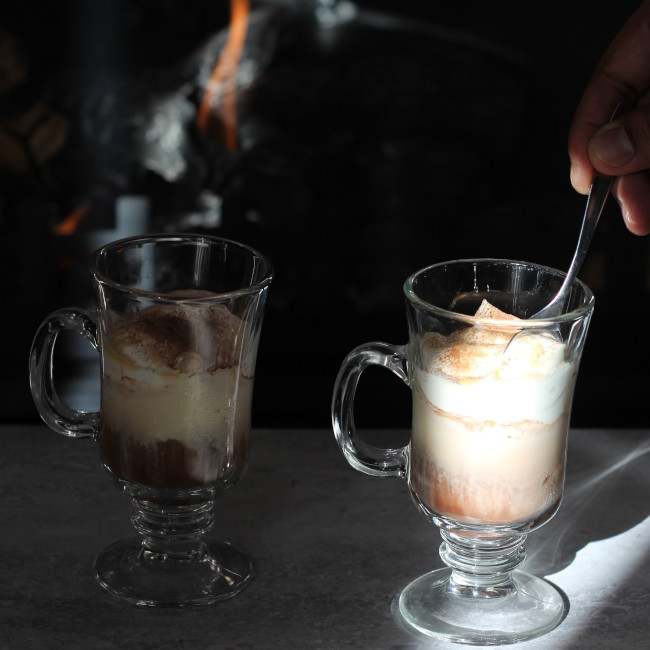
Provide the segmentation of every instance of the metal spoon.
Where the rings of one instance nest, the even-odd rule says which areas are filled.
[[[530,319],[541,319],[552,318],[562,313],[572,285],[584,261],[593,235],[596,228],[611,188],[613,178],[597,175],[594,179],[590,188],[586,207],[575,253],[566,276],[558,292],[551,302],[530,317]]]
[[[531,316],[530,320],[550,319],[563,313],[565,308],[565,304],[574,280],[583,262],[593,235],[611,188],[612,178],[599,175],[593,180],[588,197],[581,230],[579,235],[577,247],[568,272],[558,292],[549,304]],[[505,347],[504,354],[515,341],[535,332],[534,330],[522,329],[513,336]],[[556,333],[559,329],[559,325],[555,325],[549,330],[545,330],[549,333]]]
[[[552,318],[562,313],[572,285],[579,271],[586,256],[593,235],[610,192],[613,178],[609,176],[605,176],[596,172],[589,192],[581,229],[575,253],[565,279],[556,295],[549,304],[531,316],[530,319],[541,319]],[[615,108],[610,118],[609,123],[614,120],[620,106],[620,102]]]

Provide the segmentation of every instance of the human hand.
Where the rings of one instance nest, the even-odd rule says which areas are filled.
[[[642,235],[650,233],[650,0],[646,0],[626,23],[607,50],[589,82],[579,103],[569,133],[569,154],[571,162],[571,183],[578,192],[587,194],[595,171],[616,177],[612,191],[620,206],[626,226],[633,234]],[[618,103],[623,103],[623,109],[615,120],[607,122]]]

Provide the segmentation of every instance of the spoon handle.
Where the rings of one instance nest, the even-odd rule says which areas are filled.
[[[594,179],[589,193],[583,222],[576,250],[564,283],[569,284],[567,280],[576,276],[584,260],[591,242],[591,240],[601,215],[612,185],[613,178],[600,175],[597,175]]]
[[[534,319],[548,318],[561,314],[569,289],[582,266],[611,188],[613,178],[599,175],[594,178],[589,193],[582,225],[575,253],[564,281],[559,291],[553,300],[541,310],[530,318]]]
[[[539,311],[529,318],[533,319],[550,318],[561,314],[571,286],[579,271],[585,258],[611,188],[613,177],[603,175],[595,172],[587,200],[585,211],[576,249],[568,271],[560,289],[552,301]],[[610,124],[615,118],[621,105],[620,101],[616,106],[609,120]]]

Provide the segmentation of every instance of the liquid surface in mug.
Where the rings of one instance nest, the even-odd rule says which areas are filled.
[[[475,316],[491,320],[490,324],[471,326],[446,336],[427,332],[419,345],[413,388],[413,426],[411,442],[410,486],[417,501],[430,511],[464,523],[504,525],[541,521],[557,508],[563,489],[566,441],[572,397],[577,371],[576,364],[566,360],[566,345],[550,334],[535,333],[520,337],[508,345],[517,330],[511,324],[500,329],[497,320],[517,320],[483,300]]]
[[[156,489],[194,489],[236,480],[243,470],[248,456],[253,375],[253,365],[242,358],[243,322],[223,305],[213,303],[172,302],[157,304],[115,321],[102,336],[103,368],[101,422],[99,441],[102,457],[109,469],[122,479]],[[170,298],[197,299],[208,298],[214,294],[194,290],[170,293]]]

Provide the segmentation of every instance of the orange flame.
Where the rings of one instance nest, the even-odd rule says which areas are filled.
[[[199,129],[203,131],[207,129],[211,112],[216,105],[220,104],[220,111],[225,131],[225,145],[230,150],[236,149],[237,143],[236,79],[236,75],[245,41],[248,28],[250,9],[250,0],[230,0],[231,8],[231,17],[228,35],[224,48],[213,70],[198,111],[196,122]]]
[[[86,202],[73,209],[67,217],[53,228],[54,233],[58,235],[72,235],[77,229],[88,209],[89,204]]]

